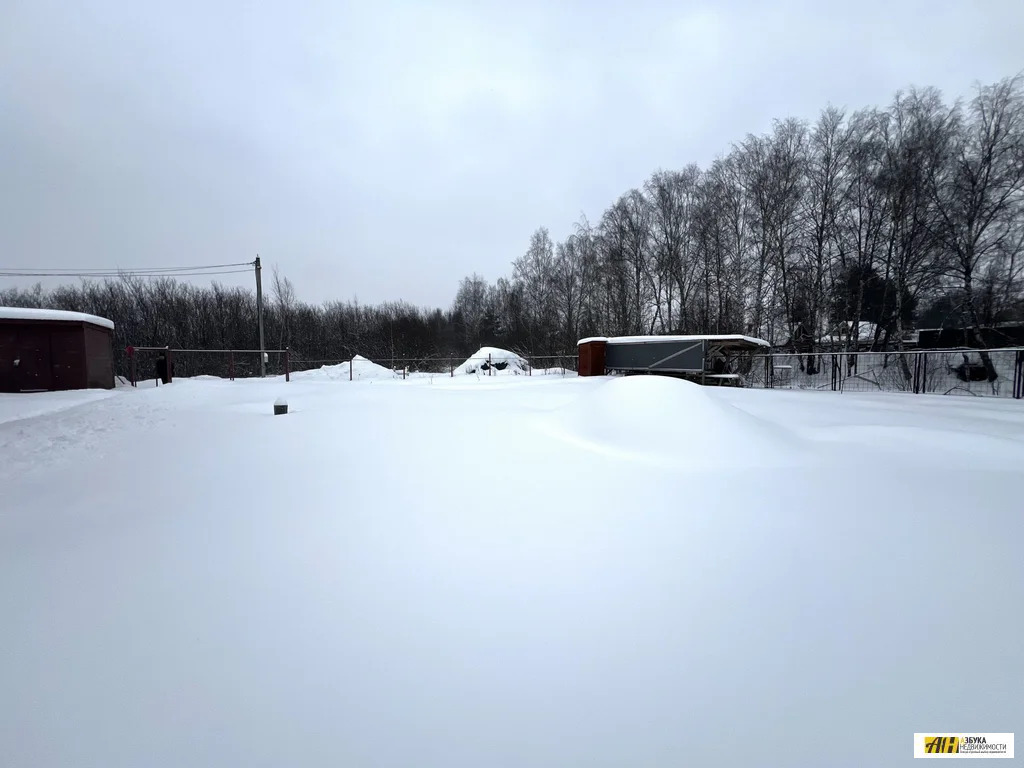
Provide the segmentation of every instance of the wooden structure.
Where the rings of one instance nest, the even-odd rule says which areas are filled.
[[[114,325],[110,320],[82,313],[54,310],[0,307],[0,392],[25,392],[114,387],[112,343]]]
[[[578,343],[578,376],[586,376],[605,375],[605,356],[607,343],[605,339],[586,339]]]

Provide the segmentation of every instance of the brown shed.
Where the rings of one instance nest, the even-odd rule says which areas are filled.
[[[113,323],[105,318],[70,311],[0,307],[0,392],[23,392],[96,388],[114,388],[112,347]]]
[[[603,338],[582,339],[578,344],[578,376],[605,376],[605,360],[607,340]]]

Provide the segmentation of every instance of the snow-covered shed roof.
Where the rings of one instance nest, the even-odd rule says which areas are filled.
[[[757,338],[740,335],[655,335],[651,336],[594,337],[590,337],[579,340],[578,345],[595,341],[604,341],[610,344],[628,344],[666,342],[691,342],[707,341],[713,343],[737,343],[751,346],[770,347],[769,342]]]
[[[111,320],[90,314],[61,310],[12,307],[0,307],[0,320],[26,320],[45,321],[84,322],[114,330],[114,324]]]

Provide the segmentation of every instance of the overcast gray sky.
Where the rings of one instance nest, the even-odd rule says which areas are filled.
[[[813,118],[827,102],[851,108],[886,103],[900,86],[936,85],[950,98],[969,94],[974,81],[992,82],[1024,68],[1024,3],[1019,0],[831,2],[820,0],[685,2],[337,2],[192,2],[0,0],[0,267],[171,266],[251,260],[257,253],[292,279],[301,299],[404,300],[448,307],[461,277],[476,271],[492,281],[508,272],[538,225],[562,238],[582,212],[595,221],[606,206],[657,169],[707,163],[749,132],[763,132],[777,116]]]

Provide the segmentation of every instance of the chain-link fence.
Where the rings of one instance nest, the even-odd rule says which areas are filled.
[[[958,350],[918,350],[902,352],[859,352],[755,355],[745,384],[750,387],[866,392],[904,392],[920,394],[966,395],[1014,398],[1024,398],[1024,349]]]

